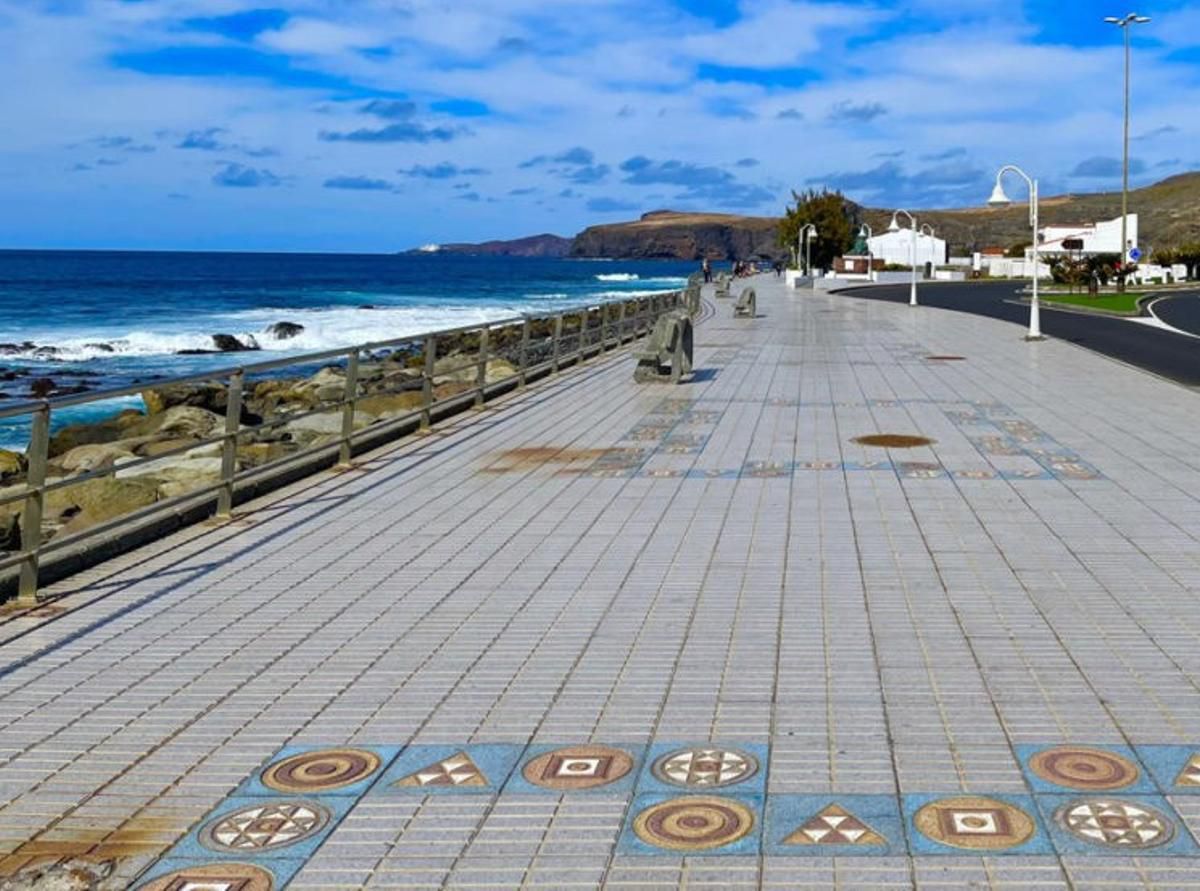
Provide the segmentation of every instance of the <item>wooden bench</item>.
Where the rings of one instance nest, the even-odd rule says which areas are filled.
[[[637,363],[633,378],[638,382],[664,382],[679,383],[683,376],[691,373],[693,365],[693,327],[691,319],[684,311],[674,311],[659,317],[645,344],[633,353]]]
[[[745,287],[741,293],[734,308],[733,314],[735,318],[740,317],[755,318],[757,314],[756,311],[756,290],[752,287]]]

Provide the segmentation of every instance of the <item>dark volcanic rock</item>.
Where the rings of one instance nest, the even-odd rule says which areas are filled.
[[[284,340],[293,338],[302,333],[306,329],[303,325],[296,323],[285,321],[271,324],[266,330],[267,333],[272,335],[278,340]]]
[[[42,399],[46,398],[58,390],[58,386],[52,378],[39,378],[32,381],[30,385],[30,395],[35,398]]]
[[[232,352],[255,351],[260,349],[259,345],[250,338],[250,343],[244,343],[234,336],[227,334],[213,334],[212,339],[217,351],[222,352]]]

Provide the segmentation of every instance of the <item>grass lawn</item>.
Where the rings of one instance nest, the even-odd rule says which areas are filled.
[[[1094,297],[1083,294],[1044,293],[1040,294],[1040,300],[1049,303],[1059,303],[1089,309],[1095,309],[1113,313],[1130,314],[1138,314],[1138,301],[1146,296],[1146,292],[1127,292],[1125,293],[1107,293]]]

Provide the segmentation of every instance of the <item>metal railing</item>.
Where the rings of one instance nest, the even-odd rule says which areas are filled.
[[[0,551],[0,573],[7,573],[9,585],[16,567],[18,603],[36,605],[40,574],[58,552],[83,551],[102,536],[109,542],[103,558],[83,559],[84,566],[139,544],[118,542],[123,533],[175,516],[176,527],[211,515],[228,520],[243,491],[289,473],[288,479],[336,464],[347,469],[355,452],[413,432],[426,430],[439,419],[485,403],[489,399],[593,358],[648,333],[661,314],[686,305],[681,291],[658,295],[577,305],[544,315],[524,315],[333,350],[304,354],[113,389],[26,402],[0,408],[0,420],[29,416],[31,424],[24,482],[0,488],[0,508],[20,501],[20,550]],[[219,382],[218,396],[224,396],[224,422],[218,432],[161,451],[56,479],[50,479],[52,414],[56,411],[160,390]],[[221,451],[219,478],[78,531],[45,539],[42,531],[47,495],[104,477],[134,477],[133,470],[216,447]],[[279,383],[281,369],[339,368],[345,382],[337,398],[317,398],[312,406],[246,422],[247,389],[254,376]],[[239,461],[239,447],[271,431],[314,416],[337,416],[340,411],[340,430],[259,465]],[[366,399],[403,393],[418,396],[410,409],[362,423],[357,408]],[[397,357],[403,359],[399,388],[363,375],[363,356],[380,368]],[[511,373],[489,380],[489,368],[505,361]]]

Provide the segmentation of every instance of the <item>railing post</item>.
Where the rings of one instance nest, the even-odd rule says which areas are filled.
[[[560,348],[561,344],[563,325],[563,313],[558,313],[555,317],[553,336],[552,371],[556,374],[559,370]]]
[[[41,528],[45,495],[44,491],[49,444],[50,406],[44,402],[33,414],[27,461],[26,487],[29,491],[25,498],[21,520],[21,546],[25,557],[20,566],[18,603],[23,606],[34,606],[37,602],[39,565],[41,542]]]
[[[623,299],[619,305],[617,325],[618,336],[617,337],[617,347],[621,346],[624,342],[625,332],[625,325],[626,303]]]
[[[356,347],[348,355],[347,361],[346,380],[343,402],[343,412],[341,434],[341,443],[339,453],[339,467],[345,469],[352,466],[352,440],[354,429],[354,418],[358,396],[359,351]]]
[[[217,517],[221,519],[228,519],[232,513],[234,490],[234,480],[236,473],[236,453],[241,414],[244,372],[239,370],[231,375],[227,393],[227,401],[224,436],[222,447],[221,486],[218,492]]]
[[[577,347],[578,360],[578,364],[581,365],[586,361],[587,356],[586,351],[591,309],[585,308],[579,314],[580,321],[579,326],[579,335]]]
[[[481,331],[479,339],[479,351],[476,384],[476,390],[474,402],[475,407],[483,407],[485,398],[487,368],[489,356],[489,329],[486,325]]]
[[[436,361],[436,337],[432,335],[426,335],[424,343],[424,369],[422,381],[422,407],[420,423],[420,430],[428,430],[431,423],[431,408],[433,401],[433,383]]]
[[[523,319],[520,349],[519,354],[519,388],[525,388],[527,381],[528,356],[531,333],[531,323],[528,317]]]

